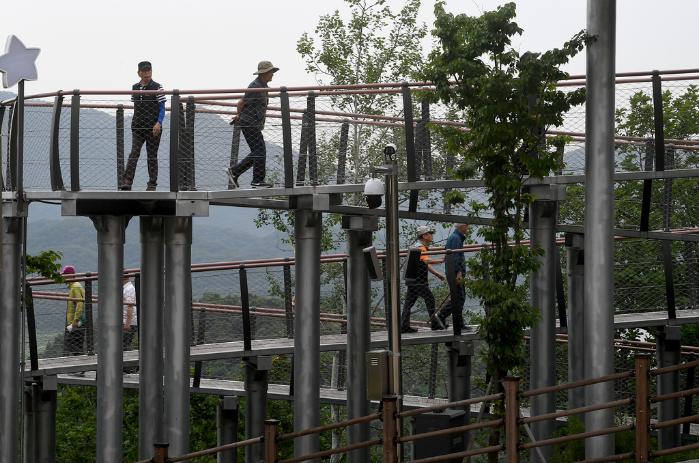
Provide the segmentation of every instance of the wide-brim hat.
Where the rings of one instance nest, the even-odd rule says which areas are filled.
[[[423,236],[425,234],[430,233],[434,234],[435,230],[430,227],[426,226],[419,226],[416,231],[416,236],[419,238]]]
[[[270,61],[260,61],[258,64],[258,68],[257,72],[254,72],[253,75],[257,75],[264,74],[271,71],[275,72],[279,70],[279,68],[274,66]]]

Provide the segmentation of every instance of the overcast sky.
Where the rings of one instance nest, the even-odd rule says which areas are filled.
[[[3,0],[1,10],[0,44],[9,34],[15,34],[29,47],[41,48],[38,64],[39,81],[27,83],[27,94],[62,89],[126,89],[137,80],[136,63],[146,58],[154,63],[154,78],[168,88],[233,88],[247,86],[259,60],[268,59],[281,68],[273,84],[291,86],[315,83],[315,76],[306,74],[303,61],[295,50],[296,42],[303,32],[312,33],[320,15],[339,9],[347,13],[343,0],[194,1],[176,0],[163,1],[103,0]],[[625,71],[697,67],[696,36],[696,21],[699,16],[699,2],[684,0],[618,0],[617,29],[617,71]],[[518,22],[525,32],[516,45],[522,50],[543,50],[557,46],[585,26],[586,0],[522,0],[517,2]],[[474,14],[494,8],[505,2],[493,0],[448,0],[447,5],[452,12]],[[420,18],[431,27],[433,19],[432,1],[423,1]],[[573,74],[585,73],[584,54],[571,62],[567,70]],[[390,5],[398,7],[403,1],[389,0]]]

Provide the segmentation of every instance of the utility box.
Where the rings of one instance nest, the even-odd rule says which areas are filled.
[[[381,401],[389,392],[390,379],[389,366],[389,352],[385,350],[369,351],[366,355],[367,389],[367,396],[368,400]]]
[[[418,459],[443,455],[465,451],[466,433],[456,433],[413,441],[413,459]],[[417,415],[412,418],[411,425],[411,434],[418,434],[466,425],[466,413],[462,410],[452,410],[448,409],[443,412],[434,412]],[[445,460],[450,463],[461,463],[463,459],[461,458]]]

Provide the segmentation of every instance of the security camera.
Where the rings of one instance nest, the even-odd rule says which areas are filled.
[[[383,181],[377,178],[370,178],[366,183],[364,189],[364,194],[369,208],[375,209],[382,205],[382,198],[385,193],[385,187]]]
[[[395,144],[389,144],[385,146],[383,151],[386,156],[391,156],[395,154],[397,150],[397,148]]]

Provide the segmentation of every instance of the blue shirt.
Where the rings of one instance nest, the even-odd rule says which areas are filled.
[[[463,275],[465,272],[465,260],[464,251],[448,253],[446,258],[448,267],[452,272],[453,276],[460,271]],[[445,247],[446,250],[462,249],[465,237],[458,229],[455,229],[450,235],[447,240]]]

